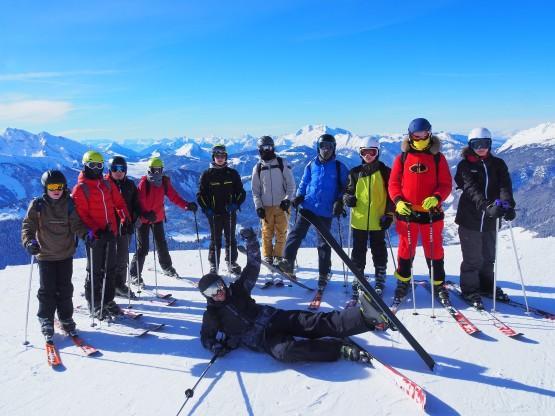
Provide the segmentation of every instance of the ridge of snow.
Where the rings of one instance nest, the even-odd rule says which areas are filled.
[[[555,146],[555,123],[551,122],[546,122],[532,128],[520,131],[511,137],[499,148],[499,152],[530,145],[537,145],[545,147]]]

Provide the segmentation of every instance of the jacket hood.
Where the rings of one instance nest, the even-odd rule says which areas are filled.
[[[431,143],[431,146],[426,150],[423,152],[428,152],[434,155],[440,152],[441,148],[441,143],[440,138],[434,135],[431,135],[430,139]],[[403,140],[401,144],[401,151],[404,152],[419,152],[410,147],[409,141],[409,137],[407,135]]]

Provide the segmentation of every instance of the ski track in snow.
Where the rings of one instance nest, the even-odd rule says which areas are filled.
[[[136,302],[134,308],[144,313],[143,321],[166,323],[162,330],[137,338],[108,333],[90,327],[88,318],[78,315],[74,316],[83,338],[101,351],[100,357],[84,357],[67,337],[55,337],[64,368],[58,372],[48,367],[42,338],[36,318],[38,274],[35,269],[31,296],[28,347],[22,346],[29,266],[11,266],[0,272],[0,288],[4,296],[1,304],[0,347],[4,360],[0,377],[0,415],[141,415],[175,414],[185,399],[184,390],[193,386],[211,358],[211,353],[203,349],[198,338],[205,301],[192,285],[159,275],[160,290],[171,292],[179,300],[175,306],[163,307],[147,302]],[[412,315],[412,297],[404,303],[397,316],[436,361],[436,369],[431,373],[398,332],[379,332],[360,335],[355,338],[384,362],[393,366],[424,388],[427,393],[426,413],[431,415],[468,414],[486,414],[555,415],[555,361],[552,357],[555,346],[555,321],[525,315],[522,310],[497,303],[498,317],[525,336],[520,339],[511,339],[503,335],[486,319],[452,295],[452,301],[482,332],[476,336],[466,335],[437,302],[435,307],[436,319],[431,319],[430,294],[422,288],[416,287],[417,316]],[[418,414],[419,410],[386,376],[368,366],[342,361],[334,363],[280,363],[266,355],[241,349],[232,352],[214,363],[181,414],[186,415],[295,415],[350,414],[381,415]],[[517,232],[517,241],[530,304],[551,311],[555,311],[553,271],[555,267],[555,238],[537,239]],[[288,309],[306,309],[312,295],[304,289],[295,286],[252,291],[257,301]],[[502,235],[500,248],[499,283],[516,300],[523,301],[520,283],[510,241]],[[325,293],[321,310],[341,309],[350,295],[344,293],[342,268],[339,259],[333,255],[333,277]],[[183,276],[196,282],[200,276],[198,251],[171,252],[175,267]],[[301,281],[314,285],[317,275],[317,249],[301,249],[299,257]],[[458,281],[460,246],[448,246],[445,255],[448,279]],[[75,260],[74,265],[74,305],[83,304],[84,260]],[[416,278],[426,278],[425,262],[419,247],[414,268]],[[394,285],[390,260],[385,300],[390,303]],[[153,271],[144,275],[147,283],[154,283]],[[153,263],[149,255],[144,270]],[[485,299],[486,307],[491,308],[491,300]],[[267,271],[261,269],[262,282]],[[244,264],[244,255],[238,258]]]

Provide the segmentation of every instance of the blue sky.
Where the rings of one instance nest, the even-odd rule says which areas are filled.
[[[307,124],[324,124],[344,128],[359,134],[402,132],[413,117],[428,117],[436,130],[463,132],[482,124],[500,133],[525,128],[547,121],[555,121],[555,32],[552,28],[555,8],[549,1],[348,1],[315,0],[247,1],[74,1],[0,1],[0,131],[9,126],[78,138],[138,138],[215,135],[230,136],[290,133]]]

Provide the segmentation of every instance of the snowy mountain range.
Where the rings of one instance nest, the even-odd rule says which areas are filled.
[[[120,143],[104,141],[90,141],[80,142],[42,132],[35,134],[9,127],[0,137],[0,245],[8,248],[0,265],[23,263],[28,259],[19,242],[20,222],[30,200],[41,193],[40,176],[44,170],[55,168],[62,170],[68,179],[69,185],[73,186],[80,168],[82,153],[91,148],[100,150],[107,159],[115,155],[125,156],[129,162],[129,175],[138,179],[146,170],[146,162],[151,155],[158,154],[163,157],[167,171],[178,191],[187,200],[195,199],[200,173],[207,168],[211,157],[211,147],[223,142],[227,147],[231,162],[243,178],[245,188],[250,194],[250,175],[257,160],[256,137],[249,135],[233,138],[211,137],[183,137],[154,140],[131,140]],[[502,138],[494,138],[498,154],[507,161],[512,177],[519,211],[516,223],[543,236],[555,236],[555,209],[551,203],[555,194],[554,184],[555,162],[555,123],[544,123],[536,127],[518,132],[506,140]],[[358,150],[361,141],[368,136],[359,136],[347,130],[323,125],[308,125],[295,132],[274,138],[278,153],[288,160],[298,182],[308,159],[314,157],[315,142],[321,134],[328,133],[336,136],[338,157],[351,168],[359,163]],[[190,248],[193,242],[184,242],[186,235],[194,235],[194,224],[189,215],[168,203],[169,219],[167,224],[168,234],[174,237],[169,243],[171,248]],[[453,174],[467,140],[467,136],[439,131],[443,150]],[[373,135],[381,144],[381,160],[389,166],[399,152],[403,134]],[[446,202],[446,242],[457,242],[456,226],[453,221],[460,191],[455,191]],[[252,215],[253,203],[249,195],[239,215],[240,224],[258,226]],[[201,232],[206,233],[209,227],[203,215],[199,215]],[[314,235],[308,235],[307,244],[312,244]]]

